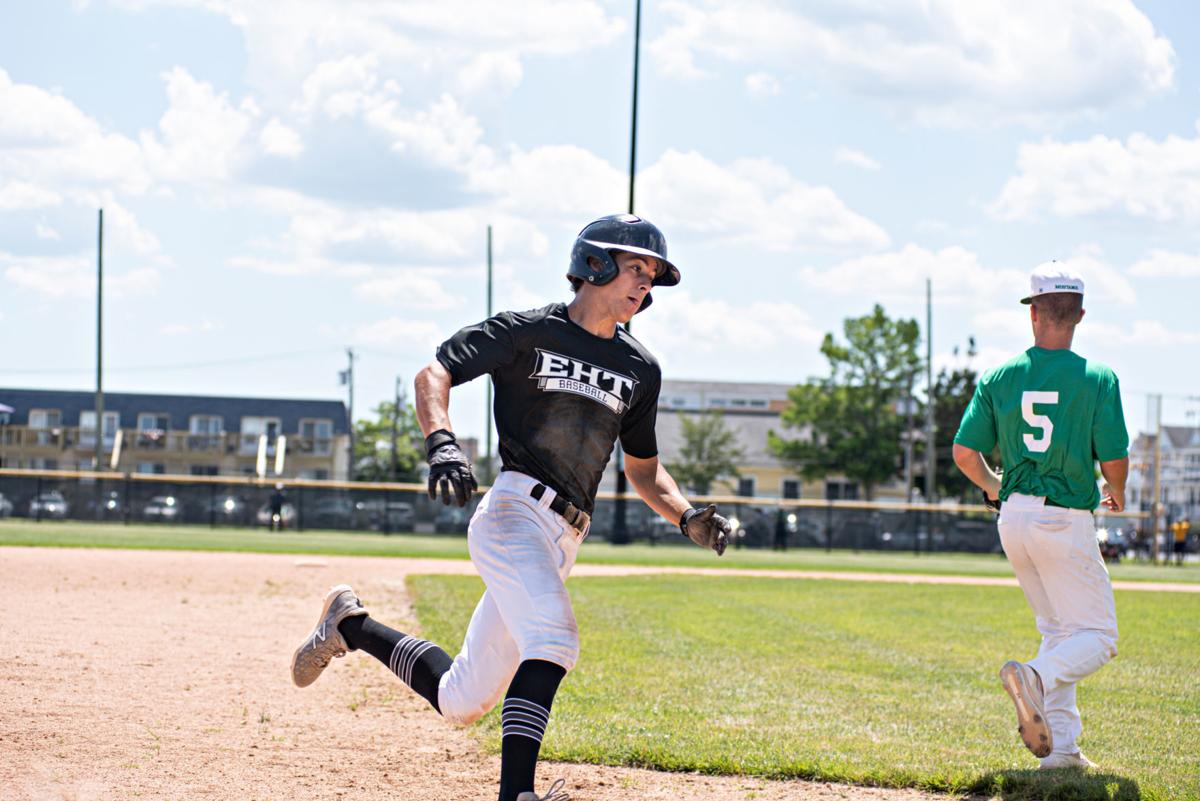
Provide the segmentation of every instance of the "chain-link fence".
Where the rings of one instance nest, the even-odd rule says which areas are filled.
[[[464,509],[429,500],[423,485],[301,480],[261,481],[252,478],[176,476],[0,469],[0,516],[35,520],[72,520],[151,524],[278,528],[297,531],[324,529],[388,533],[465,533],[479,495]],[[905,504],[835,501],[780,500],[734,496],[692,497],[694,504],[716,503],[735,526],[734,548],[818,548],[859,550],[1001,552],[994,517],[980,506]],[[677,542],[680,532],[635,498],[627,506],[627,527],[632,542]],[[589,536],[607,540],[612,532],[614,495],[601,493]],[[1142,513],[1097,516],[1108,536],[1118,540],[1136,530]]]

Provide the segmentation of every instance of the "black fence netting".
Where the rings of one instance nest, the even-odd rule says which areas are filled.
[[[464,533],[480,496],[463,508],[429,500],[423,485],[296,480],[264,481],[252,478],[174,476],[0,469],[0,516],[38,521],[61,520],[223,527],[274,527],[293,531],[336,530],[386,533]],[[816,548],[909,551],[1001,552],[994,515],[976,506],[789,500],[719,496],[692,499],[694,503],[715,502],[735,526],[734,548]],[[635,497],[626,502],[625,540],[636,542],[676,542],[681,536],[677,526],[659,517]],[[592,518],[590,537],[614,539],[615,499],[602,493]],[[1139,522],[1136,515],[1109,515],[1098,523],[1112,530],[1133,532]]]

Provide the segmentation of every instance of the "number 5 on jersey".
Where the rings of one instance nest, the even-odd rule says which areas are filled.
[[[1022,416],[1029,425],[1039,430],[1040,436],[1029,433],[1023,435],[1024,443],[1029,452],[1045,453],[1049,448],[1053,431],[1053,422],[1049,417],[1035,413],[1034,404],[1058,404],[1060,394],[1056,391],[1025,391],[1022,395]]]

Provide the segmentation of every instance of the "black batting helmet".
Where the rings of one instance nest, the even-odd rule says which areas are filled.
[[[648,220],[629,214],[617,214],[599,218],[584,227],[575,240],[567,276],[594,285],[604,285],[616,277],[618,268],[611,252],[616,251],[643,255],[655,258],[661,263],[662,269],[652,282],[653,286],[673,286],[680,282],[680,273],[677,267],[668,260],[665,238],[660,230]],[[648,307],[652,301],[648,293],[638,312]],[[589,262],[589,256],[599,260],[600,267],[596,270]]]

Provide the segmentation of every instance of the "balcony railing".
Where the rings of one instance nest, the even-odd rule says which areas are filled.
[[[198,434],[185,431],[168,431],[160,429],[122,429],[123,449],[141,454],[191,454],[257,456],[260,435],[227,432],[218,434]],[[95,449],[96,433],[93,428],[81,429],[77,427],[35,428],[19,426],[0,426],[0,446],[6,450],[46,453],[76,449],[92,454]],[[331,438],[312,438],[291,434],[287,435],[289,456],[328,457],[334,453],[335,440]],[[103,440],[104,452],[111,452],[115,443],[114,435],[106,435]],[[268,444],[267,455],[274,458],[277,438],[272,438]]]

